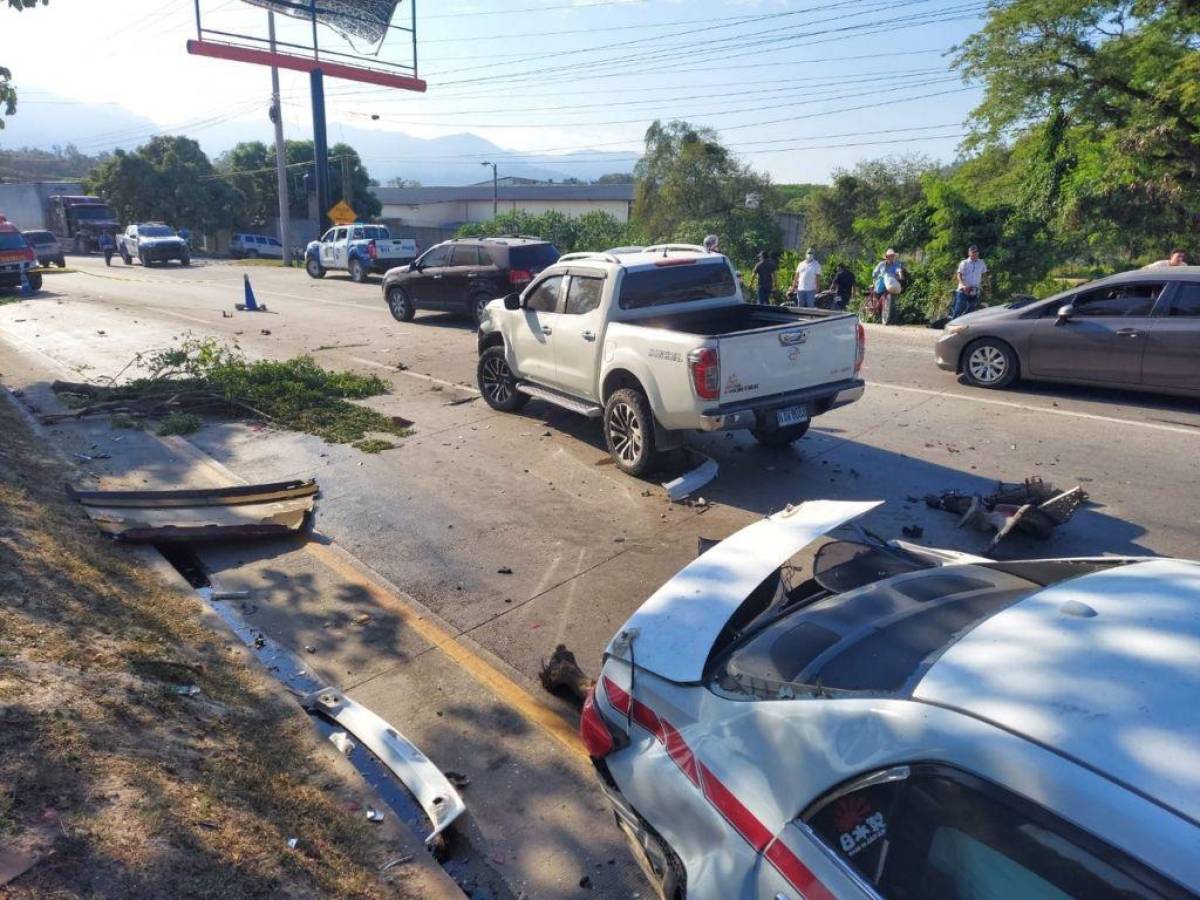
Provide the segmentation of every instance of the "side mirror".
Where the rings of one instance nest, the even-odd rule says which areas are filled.
[[[1074,309],[1073,305],[1068,303],[1059,308],[1057,314],[1057,320],[1056,324],[1064,324],[1070,320],[1074,313]]]
[[[504,304],[506,310],[515,311],[520,309],[521,305],[521,299],[520,294],[514,292],[507,295],[503,298]]]

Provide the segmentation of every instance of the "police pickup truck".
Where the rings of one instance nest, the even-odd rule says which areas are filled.
[[[416,241],[409,239],[393,239],[387,227],[382,225],[357,223],[337,226],[328,230],[320,240],[309,243],[306,250],[305,269],[312,278],[323,278],[328,270],[346,270],[354,282],[364,283],[370,273],[384,273],[390,269],[410,262],[417,257]]]

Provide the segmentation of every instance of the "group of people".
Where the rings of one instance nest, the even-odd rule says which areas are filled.
[[[820,290],[819,281],[823,268],[816,258],[814,249],[810,248],[796,270],[789,290],[795,295],[797,304],[806,307],[814,307]],[[752,271],[756,281],[758,304],[769,304],[776,274],[780,261],[780,251],[764,250],[759,252]],[[845,265],[839,263],[825,288],[836,296],[836,305],[843,309],[849,301],[857,280]]]

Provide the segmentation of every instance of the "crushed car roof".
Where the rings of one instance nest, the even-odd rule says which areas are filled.
[[[701,680],[710,651],[729,620],[757,586],[798,551],[831,530],[881,505],[879,501],[854,502],[819,500],[792,507],[747,526],[705,552],[661,587],[631,616],[610,644],[607,653],[628,660],[628,635],[634,635],[632,654],[639,667],[675,682],[693,682]]]
[[[987,620],[948,649],[914,689],[913,698],[966,712],[1055,750],[1200,825],[1200,564],[1174,560],[1151,560],[1087,574],[1038,591]]]

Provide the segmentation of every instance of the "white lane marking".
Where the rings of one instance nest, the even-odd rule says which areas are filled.
[[[377,361],[355,356],[349,356],[350,360],[369,366],[386,370],[393,373],[423,380],[440,385],[471,393],[480,396],[480,392],[476,388],[438,378],[428,375],[407,370],[399,370],[393,365],[381,363]]]
[[[866,381],[868,386],[920,394],[930,396],[1015,409],[1027,412],[1040,413],[1124,425],[1165,432],[1188,435],[1194,437],[1200,436],[1200,427],[1195,428],[1154,423],[1056,408],[1051,408],[1014,402],[968,395],[956,392],[940,391],[882,382]]]

